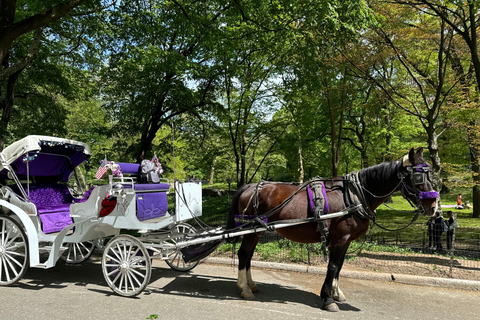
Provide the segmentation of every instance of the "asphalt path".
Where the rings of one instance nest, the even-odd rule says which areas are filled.
[[[8,287],[0,287],[0,319],[16,320],[31,319],[40,320],[49,319],[116,319],[144,319],[157,314],[159,319],[276,319],[410,319],[480,319],[480,292],[472,291],[399,284],[392,282],[341,278],[340,285],[347,298],[347,302],[339,304],[340,312],[332,313],[321,310],[321,302],[318,296],[324,277],[321,275],[269,269],[255,269],[252,274],[260,289],[255,301],[246,301],[240,298],[236,283],[236,269],[232,266],[202,263],[188,273],[181,273],[171,270],[163,261],[155,261],[150,284],[145,291],[135,298],[124,298],[113,293],[104,281],[99,258],[95,258],[80,265],[70,266],[60,262],[52,269],[29,269],[24,277],[18,284]]]

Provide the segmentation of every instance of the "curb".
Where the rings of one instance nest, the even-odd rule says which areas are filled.
[[[341,272],[341,276],[348,278],[363,280],[379,281],[388,282],[411,285],[424,286],[463,290],[480,292],[480,281],[444,278],[430,277],[409,275],[365,272],[342,270]],[[258,268],[282,270],[286,271],[295,272],[309,273],[322,275],[326,275],[326,268],[322,268],[313,266],[308,266],[279,263],[256,261],[252,261],[252,266]],[[227,258],[223,258],[207,257],[201,262],[215,264],[238,265],[238,260],[234,260]]]

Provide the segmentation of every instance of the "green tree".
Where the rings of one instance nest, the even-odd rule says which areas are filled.
[[[101,89],[107,101],[106,105],[112,118],[116,123],[116,134],[120,136],[127,134],[135,136],[136,142],[125,151],[134,153],[137,161],[144,159],[151,148],[157,132],[164,125],[170,123],[172,119],[184,113],[200,116],[205,109],[216,106],[213,102],[215,82],[217,77],[212,54],[218,43],[216,33],[219,29],[219,18],[228,5],[214,2],[182,1],[121,1],[116,9],[110,11],[103,34],[109,55],[101,74],[105,86]]]
[[[363,42],[367,44],[362,49],[379,55],[373,57],[370,62],[361,67],[359,63],[353,63],[361,74],[379,87],[394,106],[418,119],[426,134],[430,159],[432,163],[434,188],[440,191],[442,184],[440,175],[441,169],[441,163],[439,152],[438,138],[446,128],[445,115],[442,110],[455,83],[449,80],[446,70],[449,63],[448,55],[444,54],[449,50],[452,38],[447,29],[446,24],[431,17],[408,7],[389,5],[383,6],[378,4],[378,13],[385,17],[385,22],[382,28],[375,29],[375,35]],[[394,72],[390,72],[389,64],[393,67]]]
[[[21,76],[22,72],[32,64],[42,48],[42,43],[53,43],[51,24],[61,19],[73,10],[83,4],[85,0],[56,1],[52,0],[40,1],[31,1],[1,0],[0,5],[0,109],[3,115],[0,120],[0,149],[2,149],[9,132],[8,127],[11,118],[20,116],[21,108],[14,109],[15,98],[19,96],[34,95],[45,95],[47,88],[36,90],[32,94],[30,88],[26,89],[25,84],[31,82],[29,77],[22,83],[23,87],[20,92],[16,87],[18,81],[22,81]],[[92,8],[96,5],[97,1],[87,1],[83,8]],[[42,81],[37,73],[36,86]],[[42,114],[34,110],[33,114]],[[42,63],[36,66],[41,67]]]
[[[466,112],[463,117],[457,118],[460,122],[463,118],[467,135],[471,161],[473,182],[473,217],[480,218],[480,134],[478,118],[478,98],[480,90],[480,56],[478,50],[478,21],[477,17],[480,9],[480,3],[474,0],[460,1],[433,1],[429,0],[413,1],[396,0],[399,4],[410,6],[417,9],[421,12],[430,15],[448,27],[449,33],[453,38],[452,48],[445,53],[452,61],[451,68],[457,79],[460,84],[462,95],[459,104]]]

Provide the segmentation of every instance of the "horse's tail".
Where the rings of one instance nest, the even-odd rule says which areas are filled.
[[[250,185],[247,184],[242,186],[238,189],[237,190],[232,200],[229,211],[226,225],[226,229],[229,230],[235,228],[235,216],[239,214],[239,212],[238,208],[240,196],[242,195],[244,191],[248,189]],[[227,242],[233,242],[237,239],[236,238],[232,238],[232,239]]]

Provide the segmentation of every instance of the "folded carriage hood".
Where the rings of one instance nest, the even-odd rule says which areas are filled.
[[[36,135],[31,135],[13,143],[4,149],[0,154],[0,172],[4,173],[4,171],[12,169],[18,175],[26,175],[27,171],[27,167],[24,159],[26,155],[30,156],[29,163],[29,174],[33,176],[59,176],[60,180],[67,181],[70,174],[76,166],[82,163],[90,157],[90,149],[87,144],[73,140],[55,137]]]

